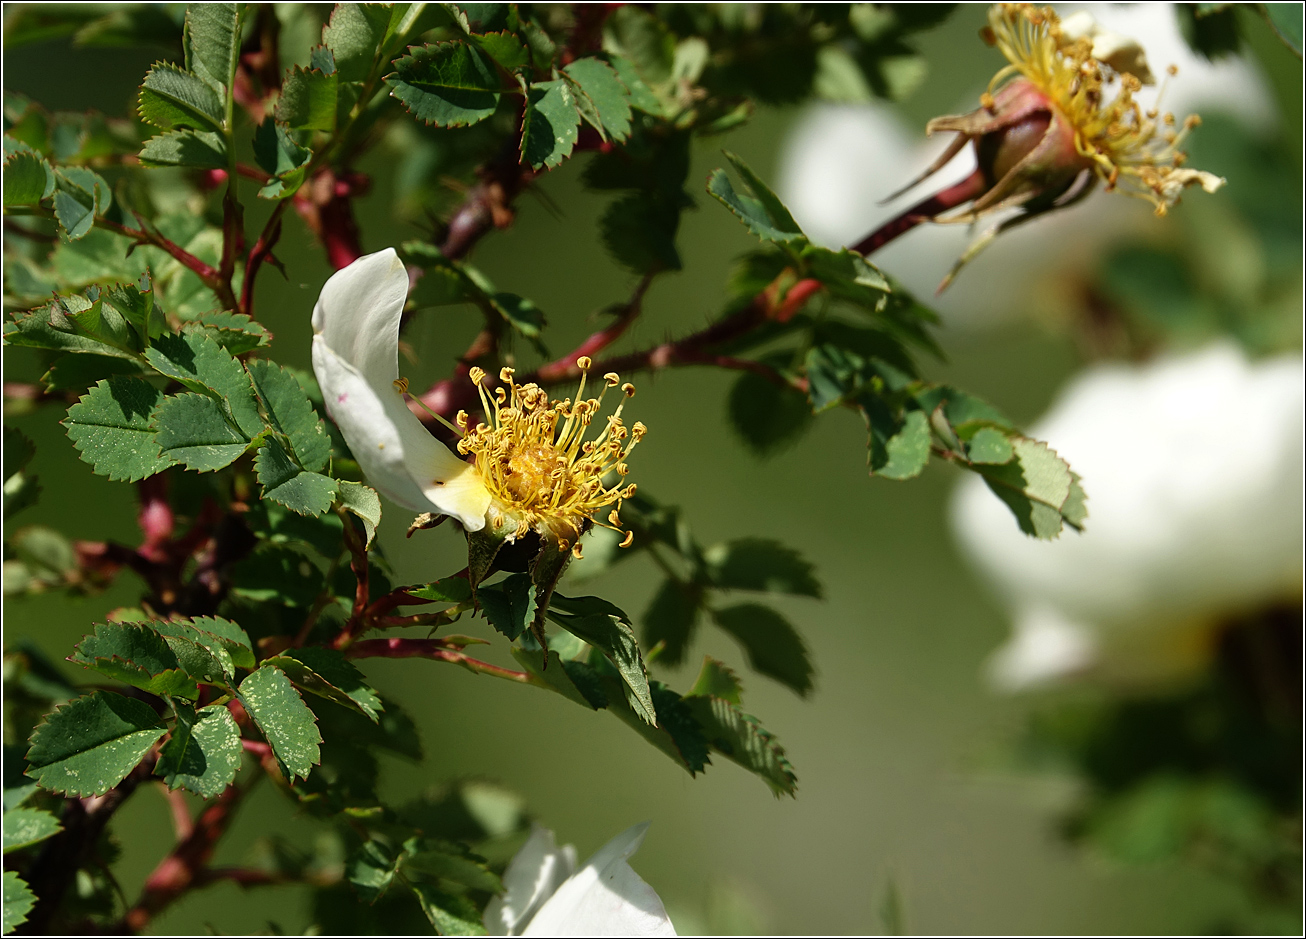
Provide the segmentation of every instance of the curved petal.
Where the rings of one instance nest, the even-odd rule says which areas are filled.
[[[328,410],[370,481],[390,498],[413,511],[447,514],[459,520],[470,531],[482,529],[490,498],[475,469],[434,438],[409,409],[393,383],[398,375],[398,332],[409,281],[403,265],[392,248],[362,258],[333,275],[324,286],[313,313],[313,364]]]
[[[522,936],[672,936],[676,933],[661,901],[651,887],[636,874],[626,861],[638,848],[648,828],[647,822],[632,827],[613,839],[593,856],[582,869],[566,881],[531,920]]]
[[[503,876],[504,894],[491,899],[485,910],[483,921],[489,934],[507,936],[520,935],[521,929],[572,874],[576,865],[575,849],[569,844],[558,849],[553,831],[537,825],[527,841],[510,862]]]

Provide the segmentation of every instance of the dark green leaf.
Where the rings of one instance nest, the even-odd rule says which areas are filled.
[[[498,876],[488,869],[485,860],[460,845],[428,839],[411,839],[405,846],[408,852],[401,863],[405,871],[412,871],[493,894],[503,892],[503,886]]]
[[[497,292],[490,297],[494,306],[517,332],[529,338],[538,337],[545,323],[544,313],[531,301],[510,292]]]
[[[551,168],[559,164],[570,155],[578,138],[580,118],[573,90],[564,79],[535,83],[529,89],[522,129],[521,146],[522,161],[536,169]]]
[[[293,460],[277,439],[270,439],[258,449],[255,458],[256,475],[263,488],[264,497],[273,500],[302,515],[317,516],[329,510],[336,496],[337,488],[336,480],[322,474],[303,470]]]
[[[305,704],[286,675],[277,668],[264,666],[253,672],[242,681],[239,690],[239,699],[268,741],[288,781],[292,782],[296,776],[307,778],[313,766],[320,762],[319,744],[322,739],[317,729],[313,713]]]
[[[328,24],[323,31],[323,42],[330,51],[341,82],[359,82],[368,78],[374,63],[390,34],[393,18],[404,11],[400,8],[377,3],[340,3],[335,6]]]
[[[199,319],[187,327],[190,329],[202,331],[233,356],[238,355],[269,344],[271,336],[264,327],[246,315],[225,311],[211,311],[200,315]]]
[[[712,747],[730,759],[762,778],[777,796],[783,794],[794,795],[796,791],[796,776],[783,750],[768,731],[763,728],[757,720],[721,698],[698,697],[684,699],[704,731]]]
[[[838,252],[819,246],[811,245],[804,249],[802,256],[812,276],[820,280],[834,294],[872,308],[882,299],[883,294],[891,292],[891,286],[882,273],[860,255],[845,248]]]
[[[671,79],[675,52],[675,38],[661,21],[647,10],[631,6],[623,6],[612,11],[604,23],[605,41],[604,46],[624,56],[638,76],[649,85],[657,85]],[[618,64],[618,73],[626,84],[630,86]],[[661,107],[649,113],[661,113]]]
[[[589,688],[583,663],[576,663],[580,669],[567,668],[568,663],[564,663],[556,651],[550,650],[548,654],[548,667],[544,666],[544,652],[532,643],[532,647],[514,646],[510,650],[514,659],[533,675],[543,680],[550,689],[590,710],[595,710],[607,705],[606,697],[601,699],[593,694],[593,689]],[[581,679],[579,685],[572,679],[574,673]]]
[[[463,603],[471,598],[471,586],[465,577],[451,576],[421,587],[409,588],[405,591],[417,598],[426,599],[438,602]]]
[[[553,620],[573,635],[602,652],[615,667],[625,686],[627,702],[636,715],[651,725],[658,721],[649,689],[647,671],[633,630],[623,614],[618,612],[602,612],[558,615],[555,611],[551,616]],[[573,606],[598,598],[568,598]]]
[[[59,820],[50,812],[32,808],[17,808],[3,812],[3,851],[6,855],[11,851],[39,843],[62,830]]]
[[[507,31],[498,31],[469,37],[483,52],[505,69],[512,70],[526,66],[530,61],[530,53],[515,34]]]
[[[203,332],[188,331],[160,337],[145,354],[150,364],[161,373],[180,382],[190,390],[208,395],[223,405],[223,410],[247,439],[252,439],[264,428],[249,375],[234,357]],[[298,430],[301,422],[293,420],[292,425]],[[276,396],[279,404],[284,398],[280,393]],[[267,368],[265,375],[273,370]]]
[[[243,751],[238,728],[225,705],[215,704],[196,710],[176,701],[177,723],[171,737],[161,750],[155,773],[163,778],[169,789],[185,788],[206,799],[219,794],[231,784],[240,766]]]
[[[811,691],[813,670],[806,647],[794,627],[776,611],[768,607],[754,604],[744,604],[712,612],[716,624],[737,639],[747,654],[751,668],[780,682],[804,697]]]
[[[705,557],[713,584],[719,588],[763,591],[822,598],[821,586],[815,575],[813,566],[796,551],[770,539],[746,538],[717,545],[707,550]]]
[[[201,78],[166,62],[157,62],[146,75],[138,96],[138,108],[141,120],[165,130],[188,128],[195,130],[221,132],[224,120],[224,104],[218,92]]]
[[[36,902],[36,897],[18,873],[13,871],[5,871],[3,875],[3,934],[8,934],[27,919],[28,914]]]
[[[226,169],[228,162],[226,144],[223,137],[215,132],[203,131],[179,130],[169,132],[153,137],[146,141],[139,154],[141,164],[148,167],[169,167],[174,166],[215,169]]]
[[[346,860],[346,876],[364,903],[373,904],[387,891],[396,876],[400,859],[387,845],[375,840],[369,840],[354,850]]]
[[[380,499],[377,492],[364,484],[341,480],[337,484],[337,499],[344,508],[362,521],[365,533],[365,548],[370,547],[381,518],[382,510]]]
[[[195,700],[198,696],[198,688],[194,680],[182,667],[175,653],[159,634],[144,625],[129,623],[108,623],[97,625],[94,633],[82,638],[71,660],[148,692],[162,696],[177,696]]]
[[[158,429],[156,444],[161,450],[167,466],[174,462],[183,463],[187,468],[202,472],[217,470],[230,464],[244,453],[250,441],[233,426],[217,400],[207,395],[188,393],[166,397],[158,410],[156,421]]]
[[[129,359],[93,354],[70,354],[59,357],[41,379],[48,391],[71,391],[82,395],[93,385],[104,379],[122,375],[139,376],[144,370],[140,364]]]
[[[652,194],[628,195],[613,202],[604,213],[600,222],[600,229],[606,248],[617,261],[630,270],[639,274],[679,270],[682,265],[675,241],[683,205]]]
[[[765,457],[777,453],[798,440],[812,424],[812,412],[804,396],[793,388],[783,388],[753,372],[743,372],[731,389],[728,401],[728,413],[732,425],[747,445],[759,456]]]
[[[255,133],[254,146],[256,163],[273,177],[258,193],[259,197],[270,199],[284,199],[294,195],[304,181],[308,163],[312,156],[312,151],[299,145],[290,135],[285,126],[273,120],[264,120]]]
[[[242,597],[258,602],[272,601],[278,604],[297,607],[310,607],[324,588],[324,578],[320,570],[311,563],[305,555],[287,545],[266,544],[237,564],[233,570],[233,592]],[[350,591],[352,595],[352,577]]]
[[[180,635],[202,645],[225,650],[236,667],[250,669],[256,666],[250,639],[244,629],[232,621],[218,617],[193,617],[189,624],[190,631],[179,633],[168,631],[185,627],[185,623],[174,620],[163,623],[154,623],[154,628],[166,636]]]
[[[864,394],[858,399],[868,426],[868,466],[871,474],[897,480],[903,480],[916,477],[923,471],[930,457],[931,431],[925,412],[918,410],[909,410],[898,420],[878,395]]]
[[[282,670],[299,688],[359,711],[376,723],[383,706],[375,691],[365,683],[362,673],[337,650],[310,646],[290,650],[280,655],[264,660],[263,666],[272,665]]]
[[[246,4],[209,2],[187,4],[185,38],[186,65],[201,78],[229,89],[234,79],[240,52],[242,28]]]
[[[35,730],[27,757],[29,767],[25,772],[48,790],[75,796],[102,795],[121,781],[167,731],[162,721],[148,705],[121,695],[100,691],[76,699],[54,710]]]
[[[666,579],[648,606],[643,618],[643,632],[645,643],[651,647],[664,642],[661,660],[672,666],[682,662],[692,640],[697,625],[701,600],[700,588],[685,585],[671,579]]]
[[[6,425],[3,428],[3,474],[5,481],[24,470],[34,455],[34,444],[24,433],[13,427]]]
[[[725,155],[742,178],[750,195],[736,192],[724,170],[717,169],[709,176],[707,188],[709,193],[729,209],[757,236],[763,240],[783,243],[804,241],[806,237],[781,201],[741,159],[726,150]]]
[[[110,206],[111,192],[106,182],[99,175],[84,167],[68,166],[55,170],[56,187],[53,196],[53,205],[56,217],[69,240],[81,239],[90,231],[97,213],[101,214]]]
[[[657,97],[640,75],[632,61],[624,56],[615,54],[606,54],[605,59],[613,68],[624,87],[628,89],[630,107],[655,116],[661,116],[664,110]]]
[[[416,882],[410,885],[423,911],[438,935],[455,936],[466,936],[485,935],[481,914],[466,895],[446,893],[428,884]]]
[[[328,74],[316,69],[306,69],[296,66],[287,73],[277,105],[275,114],[276,120],[284,123],[293,129],[331,131],[335,128],[339,77],[334,73]]]
[[[1257,4],[1278,36],[1300,59],[1303,54],[1303,9],[1300,3],[1274,3]]]
[[[89,463],[97,473],[113,480],[134,481],[157,473],[176,462],[173,458],[163,455],[151,425],[151,416],[163,397],[161,393],[143,380],[132,378],[113,378],[100,382],[70,408],[62,424],[85,462]]]
[[[924,411],[931,413],[942,405],[944,415],[952,426],[965,435],[969,425],[990,424],[1000,428],[1011,430],[1015,427],[1000,411],[976,396],[947,385],[928,385],[915,392],[914,398]]]
[[[385,78],[393,93],[418,120],[438,126],[466,126],[489,117],[497,109],[501,85],[499,77],[490,64],[478,50],[464,42],[438,42],[414,48],[394,62],[395,72]]]
[[[577,83],[581,91],[591,104],[595,113],[593,119],[587,112],[586,116],[602,134],[609,135],[622,142],[629,136],[631,129],[630,93],[621,82],[616,73],[608,64],[597,58],[581,58],[566,66],[564,72]]]
[[[477,599],[486,618],[494,628],[511,641],[515,641],[534,620],[537,608],[534,587],[528,574],[512,574],[497,584],[478,586]]]
[[[55,185],[55,173],[43,157],[29,150],[20,150],[5,159],[3,170],[3,206],[34,205],[53,194]]]

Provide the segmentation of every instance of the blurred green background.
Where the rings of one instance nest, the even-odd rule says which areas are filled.
[[[783,742],[800,778],[797,800],[775,800],[761,783],[723,760],[694,780],[606,714],[584,712],[565,700],[421,660],[365,662],[367,674],[417,718],[427,756],[420,766],[393,758],[383,765],[382,798],[394,803],[460,775],[491,777],[522,793],[530,812],[585,856],[621,829],[646,818],[653,826],[633,865],[663,898],[681,932],[874,933],[1196,933],[1235,916],[1247,899],[1211,875],[1186,867],[1117,868],[1063,842],[1055,825],[1076,791],[1070,778],[1029,774],[1010,755],[1032,703],[996,695],[983,684],[980,664],[1007,632],[1003,614],[961,562],[947,530],[946,502],[956,471],[936,464],[910,484],[867,478],[863,422],[849,410],[824,415],[795,447],[764,463],[749,455],[725,419],[724,396],[735,376],[693,367],[644,377],[628,414],[651,427],[632,470],[642,491],[682,507],[702,543],[744,536],[777,538],[803,552],[826,585],[826,600],[777,600],[808,641],[818,670],[816,691],[807,701],[744,669],[742,653],[721,633],[705,629],[683,672],[660,676],[683,688],[706,652],[742,668],[748,706]],[[483,240],[473,259],[500,287],[533,298],[550,318],[552,349],[566,349],[594,328],[592,314],[627,295],[635,281],[607,260],[595,229],[606,200],[579,185],[585,159],[576,159],[541,180],[546,200],[523,196],[516,226]],[[941,331],[948,360],[926,370],[988,398],[1020,422],[1034,419],[1083,360],[1073,335],[1025,320],[997,328]],[[685,271],[657,280],[623,349],[699,328],[720,310],[727,271],[754,242],[732,216],[702,195],[678,238]],[[55,406],[4,418],[34,439],[43,499],[19,521],[52,525],[74,538],[137,540],[132,487],[108,482],[74,459]],[[51,107],[124,113],[152,56],[145,50],[76,50],[56,41],[17,49],[5,55],[4,84]],[[278,249],[289,280],[267,273],[260,284],[260,318],[277,334],[272,354],[282,363],[308,367],[311,306],[330,269],[297,218]],[[166,933],[298,931],[309,922],[305,889],[246,892],[226,884],[193,893],[153,924]],[[980,90],[994,69],[994,57],[975,38],[984,7],[965,8],[920,43],[932,69],[920,89],[901,106],[911,127]],[[138,586],[126,573],[107,594],[80,600],[51,594],[6,604],[5,639],[29,637],[58,659],[111,608],[136,602]],[[124,849],[114,872],[130,894],[172,844],[172,831],[162,794],[145,788],[117,815],[113,829]],[[406,335],[414,358],[400,367],[418,388],[444,374],[478,328],[478,313],[449,306],[418,315]],[[448,527],[404,540],[409,514],[388,504],[380,538],[400,582],[426,582],[461,567],[462,540]],[[696,141],[694,179],[720,164],[720,143],[739,153],[765,178],[774,180],[778,147],[798,111],[766,110],[726,140]],[[301,816],[270,786],[261,786],[220,849],[216,863],[239,863],[261,830],[310,839],[318,823]],[[422,234],[391,215],[394,155],[379,147],[362,169],[372,175],[375,191],[358,205],[365,250],[373,251]],[[642,558],[585,585],[633,612],[642,610],[659,578]],[[39,368],[28,350],[5,351],[5,380],[34,381]],[[1259,41],[1269,68],[1300,78],[1300,61]],[[458,629],[495,638],[479,620]],[[489,659],[510,662],[501,640]],[[1186,205],[1158,226],[1181,224]]]

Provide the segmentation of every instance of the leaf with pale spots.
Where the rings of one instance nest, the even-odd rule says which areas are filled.
[[[551,168],[558,165],[570,155],[577,141],[581,116],[576,104],[575,92],[564,79],[533,84],[528,92],[522,127],[520,149],[522,161],[537,169]]]
[[[50,812],[33,808],[17,808],[3,812],[3,852],[7,854],[12,851],[31,846],[52,836],[62,830],[59,820]]]
[[[159,634],[145,625],[126,623],[104,623],[96,626],[94,633],[83,638],[76,648],[72,661],[94,669],[106,675],[153,694],[194,699],[198,697],[198,688],[195,681],[182,666],[173,650]],[[217,681],[222,677],[221,669],[214,668]]]
[[[285,673],[274,667],[264,666],[253,672],[242,681],[238,691],[239,700],[263,733],[289,782],[296,777],[307,778],[313,766],[320,762],[320,736],[313,713],[305,704]]]
[[[264,660],[263,666],[271,665],[281,669],[301,689],[331,700],[364,714],[375,723],[379,720],[378,715],[384,708],[376,692],[365,681],[361,672],[337,650],[319,647],[307,646],[299,649],[292,649],[280,655]]]
[[[28,767],[25,773],[49,790],[73,796],[102,795],[122,781],[166,732],[165,724],[150,707],[142,702],[109,692],[98,691],[73,700],[51,712],[33,733],[27,755]]]
[[[169,789],[184,788],[206,799],[219,794],[231,784],[240,766],[243,750],[237,725],[225,705],[215,704],[196,710],[181,702],[173,702],[177,720],[171,738],[161,749],[155,773],[163,778]]]

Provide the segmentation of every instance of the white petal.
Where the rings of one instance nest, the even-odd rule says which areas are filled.
[[[553,832],[537,825],[527,841],[508,865],[503,878],[505,893],[492,899],[487,906],[484,915],[484,924],[489,934],[507,936],[520,935],[522,927],[527,924],[545,902],[574,871],[576,863],[575,848],[569,844],[558,849]]]
[[[328,412],[339,427],[369,481],[389,498],[416,512],[437,512],[455,517],[470,531],[482,529],[490,498],[475,469],[434,438],[408,408],[396,387],[399,323],[408,285],[407,273],[392,248],[362,258],[330,277],[313,312],[313,364]]]
[[[676,933],[661,901],[651,887],[640,878],[626,862],[642,842],[649,823],[642,823],[620,834],[602,848],[546,902],[527,927],[522,936],[672,936]]]

